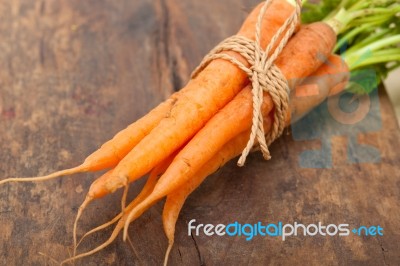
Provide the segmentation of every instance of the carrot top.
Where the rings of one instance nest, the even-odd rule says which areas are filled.
[[[400,66],[400,49],[398,45],[400,42],[400,25],[399,21],[400,13],[400,2],[397,0],[386,0],[382,1],[370,0],[322,0],[319,4],[305,2],[302,14],[302,20],[306,23],[323,20],[334,28],[338,35],[338,41],[334,50],[342,55],[352,71],[352,76],[356,76],[361,72],[367,69],[372,69],[378,74],[377,79],[363,86],[354,86],[350,83],[346,89],[354,93],[361,94],[370,93],[390,71]]]

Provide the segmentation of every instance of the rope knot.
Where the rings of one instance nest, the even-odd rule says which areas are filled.
[[[249,69],[253,72],[253,73],[252,77],[253,76],[257,75],[257,77],[261,77],[261,78],[266,75],[267,75],[268,69],[262,67],[262,63],[260,62],[256,63],[255,65],[250,67]]]
[[[273,141],[281,135],[284,129],[286,112],[288,111],[289,93],[289,89],[287,81],[285,77],[274,63],[292,35],[299,20],[301,8],[301,0],[296,0],[296,11],[289,17],[272,38],[265,50],[262,47],[260,42],[261,26],[263,18],[268,7],[271,3],[271,0],[266,0],[260,12],[256,26],[255,37],[254,41],[243,36],[237,35],[232,36],[226,39],[219,44],[207,54],[200,64],[192,73],[192,79],[214,59],[223,59],[229,61],[246,73],[252,85],[253,103],[253,117],[250,138],[238,162],[238,166],[243,166],[247,156],[252,149],[256,139],[265,159],[269,160],[271,157],[268,147]],[[271,97],[274,104],[274,111],[273,124],[271,129],[265,136],[261,110],[264,92],[268,93]],[[243,63],[234,57],[228,55],[223,51],[233,51],[241,55],[247,61],[248,66]]]

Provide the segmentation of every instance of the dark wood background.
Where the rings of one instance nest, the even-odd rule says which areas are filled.
[[[205,53],[222,39],[234,33],[257,1],[233,0],[228,1],[126,0],[76,0],[41,0],[0,1],[0,177],[37,175],[77,165],[98,146],[130,123],[144,114],[172,92],[181,88],[187,81],[191,70],[198,64]],[[211,177],[188,199],[177,224],[175,245],[170,258],[171,265],[266,265],[291,265],[296,264],[325,265],[400,265],[400,212],[399,129],[391,106],[385,93],[380,92],[380,110],[368,122],[372,126],[377,123],[382,126],[372,132],[356,133],[355,138],[361,143],[371,144],[379,150],[380,160],[374,163],[348,163],[347,156],[349,137],[331,134],[328,140],[331,146],[332,167],[324,169],[303,168],[298,164],[301,151],[321,148],[321,140],[294,141],[291,134],[286,134],[272,146],[273,160],[264,162],[259,154],[251,155],[244,168],[238,168],[233,161]],[[0,187],[0,265],[38,265],[55,264],[48,258],[37,253],[41,252],[60,260],[67,258],[72,241],[72,225],[77,210],[91,182],[99,174],[81,174],[42,183],[8,184]],[[247,242],[243,237],[187,236],[187,222],[194,218],[199,223],[264,222],[347,223],[355,226],[380,224],[384,229],[384,237],[363,237],[351,235],[347,237],[291,237],[284,242],[277,238],[259,237]],[[162,263],[167,242],[162,230],[160,202],[129,227],[133,249],[119,237],[111,246],[90,257],[77,261],[77,265],[153,265]],[[81,233],[112,218],[119,211],[121,191],[91,205],[82,218],[79,229]],[[81,251],[95,247],[107,238],[111,231],[105,230],[82,244]],[[329,125],[322,123],[321,132],[335,132]],[[140,190],[138,185],[131,189],[130,199]]]

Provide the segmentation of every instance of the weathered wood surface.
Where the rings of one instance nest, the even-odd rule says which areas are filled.
[[[132,121],[138,118],[187,81],[190,72],[211,47],[237,30],[248,12],[257,1],[232,0],[228,1],[126,0],[56,1],[48,0],[38,1],[0,1],[0,134],[1,138],[0,176],[30,176],[77,165],[94,149]],[[324,169],[303,168],[299,164],[300,152],[321,147],[321,140],[294,141],[292,135],[285,135],[272,146],[273,160],[264,163],[259,154],[251,155],[245,168],[238,168],[233,161],[211,177],[188,199],[177,224],[175,245],[170,258],[171,265],[258,265],[291,265],[295,264],[332,265],[395,265],[400,263],[400,212],[399,129],[391,106],[385,94],[381,94],[379,109],[363,129],[381,125],[372,132],[358,133],[354,135],[359,143],[372,144],[379,151],[380,161],[373,163],[348,163],[347,157],[349,142],[348,133],[340,134],[328,123],[321,123],[322,132],[333,132],[327,141],[331,145],[332,167]],[[72,224],[78,207],[95,174],[81,174],[42,183],[9,184],[0,187],[0,265],[38,265],[53,264],[50,258],[37,254],[41,252],[58,260],[68,257],[68,248],[72,243]],[[191,237],[187,235],[187,222],[195,218],[198,223],[262,222],[347,223],[353,226],[380,224],[384,229],[384,236],[364,237],[351,235],[347,237],[292,237],[284,241],[270,237],[256,237],[250,242],[241,237],[208,237],[204,235]],[[133,249],[119,238],[108,248],[90,257],[77,261],[77,265],[154,265],[162,262],[167,244],[161,221],[162,204],[158,204],[131,225],[129,232],[133,243]],[[81,233],[112,218],[120,209],[120,192],[89,206],[78,228]],[[80,250],[89,250],[103,241],[112,232],[108,229],[83,243]],[[131,198],[139,191],[139,185],[131,189]]]

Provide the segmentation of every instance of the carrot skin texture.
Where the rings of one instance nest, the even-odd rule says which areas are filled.
[[[314,107],[323,102],[328,97],[340,93],[345,88],[348,81],[349,81],[350,75],[349,69],[347,65],[340,56],[334,54],[329,56],[328,60],[323,64],[319,68],[313,75],[307,77],[299,87],[304,86],[304,84],[310,84],[318,89],[317,93],[312,93],[305,96],[298,96],[298,87],[291,91],[290,100],[290,112],[287,113],[286,120],[287,127],[290,123],[294,123],[310,111]]]
[[[168,180],[171,187],[177,187],[186,180],[169,178],[173,176],[191,176],[202,168],[206,162],[210,159],[227,143],[242,132],[250,130],[252,120],[252,110],[253,112],[251,86],[247,85],[243,90],[238,93],[234,99],[230,102],[208,121],[206,125],[199,131],[174,159],[172,163],[173,167],[169,167],[162,177],[163,180]],[[272,110],[273,104],[270,95],[264,92],[263,98],[262,111],[262,115],[265,116]],[[174,183],[175,181],[179,183]]]
[[[284,49],[275,62],[275,64],[281,71],[289,83],[289,87],[293,88],[292,82],[299,83],[319,68],[319,66],[329,58],[333,49],[337,39],[336,34],[329,25],[323,22],[317,22],[302,26],[301,29],[294,34],[287,44]],[[300,82],[296,80],[300,78]]]
[[[111,176],[113,169],[108,171],[107,172],[95,180],[91,185],[87,194],[91,199],[104,197],[108,193],[98,193],[94,194],[90,192],[92,191],[102,191],[97,188],[103,186],[104,182]]]
[[[104,143],[101,147],[86,158],[83,164],[91,171],[96,171],[114,167],[119,163],[121,159],[125,157],[147,134],[149,134],[152,129],[156,127],[161,120],[167,116],[176,101],[177,101],[178,93],[174,93],[171,97],[157,106],[146,115],[119,132],[110,140]]]

